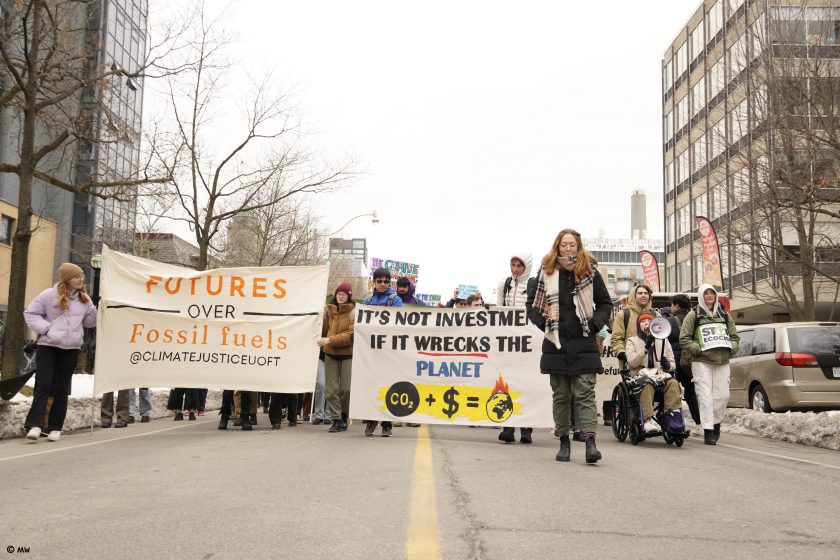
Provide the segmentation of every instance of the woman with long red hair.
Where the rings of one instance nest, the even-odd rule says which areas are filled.
[[[595,375],[602,370],[596,335],[609,320],[612,307],[611,297],[591,255],[584,247],[579,233],[572,229],[564,229],[556,237],[549,252],[543,259],[533,299],[529,298],[529,319],[546,333],[542,347],[541,372],[549,375],[553,394],[553,408],[555,431],[560,436],[561,446],[555,460],[566,462],[570,460],[569,430],[571,426],[571,403],[573,396],[580,416],[579,421],[586,445],[586,463],[595,463],[602,458],[595,444],[597,413],[595,402]]]
[[[36,442],[41,434],[48,397],[54,397],[47,421],[48,441],[59,441],[65,420],[72,377],[83,340],[84,329],[96,326],[96,309],[85,289],[83,270],[75,264],[63,263],[59,268],[59,282],[38,295],[24,312],[26,324],[38,334],[36,356],[37,370],[32,404],[25,421],[26,438]]]

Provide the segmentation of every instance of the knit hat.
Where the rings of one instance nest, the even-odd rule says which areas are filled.
[[[654,321],[654,314],[648,311],[644,311],[646,312],[641,313],[637,319],[636,326],[637,324],[637,332],[641,333],[642,331],[640,325],[642,321],[646,319],[650,321]]]
[[[391,274],[389,270],[383,267],[380,267],[375,270],[373,274],[373,279],[382,278],[386,278],[390,280]]]
[[[78,266],[72,263],[65,262],[60,265],[59,270],[59,278],[62,283],[67,281],[77,276],[83,275],[84,271]]]
[[[396,283],[398,287],[409,287],[410,285],[410,280],[406,277],[400,277],[397,281]]]
[[[348,283],[345,282],[338,285],[335,291],[335,296],[340,292],[345,293],[348,297],[348,299],[352,299],[352,286]]]

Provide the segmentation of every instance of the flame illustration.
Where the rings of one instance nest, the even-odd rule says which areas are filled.
[[[507,383],[503,379],[501,373],[500,373],[495,385],[491,393],[491,396],[500,393],[509,393],[509,387]]]

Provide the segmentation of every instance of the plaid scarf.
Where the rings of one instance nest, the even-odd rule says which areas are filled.
[[[561,346],[559,341],[560,311],[559,276],[560,267],[558,267],[553,274],[547,276],[542,268],[538,276],[535,296],[533,307],[540,310],[545,320],[545,335],[559,350]],[[575,278],[575,287],[572,293],[575,310],[585,337],[590,336],[589,322],[592,318],[594,313],[594,274],[595,270],[594,266],[591,274],[579,280]]]

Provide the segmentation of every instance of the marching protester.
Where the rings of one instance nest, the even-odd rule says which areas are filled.
[[[374,286],[370,296],[363,301],[364,305],[402,307],[403,303],[394,290],[390,287],[391,275],[390,271],[384,268],[379,268],[374,271],[373,278]],[[373,436],[378,423],[377,421],[366,420],[365,436]],[[382,421],[382,437],[391,437],[393,424],[389,421]]]
[[[589,253],[584,247],[579,233],[572,229],[564,229],[556,237],[549,252],[543,259],[532,303],[528,309],[531,321],[545,333],[540,364],[541,372],[549,375],[553,394],[553,410],[556,433],[560,434],[561,447],[556,456],[557,461],[570,461],[570,442],[568,434],[571,422],[571,402],[573,396],[580,412],[580,424],[586,444],[585,461],[593,464],[602,458],[595,444],[597,417],[595,398],[596,374],[602,370],[599,352],[595,338],[598,332],[609,320],[612,304],[608,290]]]
[[[327,405],[325,392],[326,376],[325,355],[322,348],[319,353],[319,358],[316,377],[316,382],[313,400],[312,422],[314,425],[327,424],[332,424],[332,418]]]
[[[672,326],[672,331],[668,338],[673,350],[676,365],[675,376],[677,380],[683,387],[683,397],[688,407],[694,423],[699,426],[701,422],[695,389],[691,373],[691,365],[682,359],[682,349],[679,341],[682,324],[691,308],[690,298],[685,294],[675,294],[671,300],[670,316],[666,317]]]
[[[199,395],[199,389],[193,388],[172,388],[169,394],[167,405],[167,409],[175,412],[173,420],[178,421],[183,421],[185,412],[187,414],[190,421],[196,420],[196,412],[198,407]]]
[[[642,375],[642,370],[649,367],[660,368],[662,372],[672,372],[675,365],[675,358],[670,343],[667,338],[658,344],[650,332],[650,325],[654,318],[653,312],[645,311],[638,316],[636,325],[637,335],[628,339],[626,349],[628,365],[631,374],[634,378]],[[662,430],[654,417],[653,402],[656,386],[661,383],[664,394],[664,404],[666,413],[678,414],[681,419],[681,393],[678,381],[669,376],[659,379],[648,378],[639,396],[643,415],[644,424],[643,428],[646,433],[657,432]],[[658,363],[648,363],[654,359],[654,354],[658,359]]]
[[[532,265],[532,254],[527,252],[514,252],[511,256],[509,263],[511,275],[501,280],[497,288],[497,305],[525,308],[529,293],[534,287],[536,280],[530,276]],[[504,443],[515,443],[515,429],[511,427],[504,427],[497,438]],[[520,428],[520,442],[526,444],[532,443],[532,428]]]
[[[681,349],[691,357],[691,370],[697,398],[700,418],[704,433],[704,444],[715,445],[720,436],[720,425],[724,417],[729,397],[730,358],[737,352],[740,339],[734,322],[730,315],[724,311],[718,300],[718,294],[714,287],[708,284],[702,284],[698,291],[698,304],[696,308],[688,312],[683,322],[680,334]]]
[[[426,306],[423,302],[419,300],[415,297],[416,285],[410,281],[407,277],[400,277],[396,283],[396,291],[403,303],[405,305]]]
[[[251,431],[253,429],[249,412],[251,408],[251,402],[252,392],[248,391],[241,391],[240,396],[240,423],[242,431]],[[223,393],[221,408],[219,413],[221,417],[218,427],[219,430],[226,430],[230,419],[234,400],[234,390],[224,390]]]
[[[324,354],[326,399],[332,424],[328,432],[333,433],[347,430],[349,413],[354,325],[354,304],[352,300],[352,286],[348,283],[341,283],[336,288],[333,299],[325,311],[322,329],[322,337],[317,341]],[[383,436],[385,427],[383,422]]]
[[[658,317],[658,312],[652,309],[651,299],[652,291],[650,287],[644,284],[638,284],[631,291],[628,297],[628,307],[615,314],[612,327],[611,346],[612,354],[618,358],[620,362],[626,363],[627,358],[625,350],[627,340],[637,334],[636,329],[637,319],[642,312],[649,311]]]
[[[74,263],[62,263],[59,268],[59,282],[39,294],[24,311],[26,325],[38,334],[36,345],[37,370],[32,404],[25,420],[26,439],[36,442],[40,436],[48,399],[53,399],[47,420],[47,441],[59,441],[66,416],[72,377],[84,336],[84,328],[96,327],[96,308],[85,290],[83,270]]]

